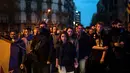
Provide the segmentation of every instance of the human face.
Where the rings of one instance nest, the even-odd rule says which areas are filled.
[[[14,39],[16,35],[15,32],[10,32],[10,38],[13,39]]]
[[[83,27],[82,26],[78,26],[77,32],[78,31],[80,34],[83,30]]]
[[[119,22],[117,25],[117,28],[121,28],[122,26],[121,22],[120,24]]]
[[[50,26],[50,31],[52,34],[52,30],[53,31],[51,27]]]
[[[100,32],[102,29],[102,25],[98,24],[97,24],[96,28],[97,32]]]
[[[93,34],[93,30],[91,29],[89,29],[89,34]]]
[[[57,31],[56,27],[53,27],[53,33],[56,33]]]
[[[94,30],[95,28],[95,26],[93,26],[90,28]]]
[[[46,27],[45,24],[40,24],[40,28],[45,28]]]
[[[73,30],[69,28],[67,31],[68,35],[68,36],[72,36],[73,34]]]
[[[24,31],[24,35],[27,37],[29,34],[28,30],[26,28]]]
[[[67,40],[67,38],[65,34],[61,34],[61,40],[64,44]]]
[[[36,28],[33,30],[34,34],[34,35],[38,34],[38,30],[40,29]]]

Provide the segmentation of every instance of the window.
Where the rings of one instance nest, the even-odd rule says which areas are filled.
[[[32,11],[31,17],[31,21],[32,23],[36,23],[37,21],[37,17],[35,13],[33,12]]]
[[[54,4],[53,2],[52,6],[52,10],[55,12],[58,11],[58,4]]]
[[[57,3],[57,5],[59,0],[52,0],[52,3]]]
[[[37,10],[37,3],[34,1],[32,1],[31,4],[31,8],[33,11]]]
[[[8,16],[4,15],[3,14],[2,19],[3,23],[7,23],[8,21]]]
[[[15,22],[18,23],[19,23],[20,18],[20,14],[19,13],[15,13]]]
[[[68,12],[68,9],[66,8],[64,8],[64,12]]]
[[[46,10],[47,8],[47,4],[46,3],[42,3],[42,10]]]
[[[52,16],[52,23],[55,24],[56,24],[56,20],[57,20],[56,18],[56,14],[53,13]]]
[[[63,5],[61,8],[62,8],[62,12],[66,11],[65,10]]]
[[[25,10],[26,6],[25,0],[21,0],[20,3],[20,10],[23,10],[21,11]]]
[[[47,18],[47,14],[45,12],[42,16],[42,20],[46,20]]]
[[[64,1],[66,0],[61,0],[62,5],[64,5]]]
[[[43,0],[43,2],[46,2],[48,0]]]
[[[26,21],[26,13],[25,12],[21,12],[21,16],[20,20],[21,18],[21,23],[25,23]]]

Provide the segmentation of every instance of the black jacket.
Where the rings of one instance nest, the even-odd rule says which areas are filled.
[[[58,45],[59,45],[56,50],[56,58],[60,59],[59,60],[60,65],[63,66],[73,66],[74,62],[74,60],[76,57],[76,51],[75,46],[71,43],[70,42],[63,44],[59,43]]]
[[[48,60],[49,62],[50,60],[51,53],[52,47],[52,40],[50,34],[50,33],[47,29],[43,29],[44,31],[41,30],[40,34],[35,36],[32,42],[31,49],[32,47],[33,54],[34,52],[37,56],[39,62],[44,63],[46,64]],[[35,48],[36,46],[39,42],[41,42],[39,48],[36,50]]]
[[[86,33],[82,33],[80,38],[78,39],[79,45],[79,60],[82,59],[84,59],[87,55],[88,57],[91,51],[91,44],[89,43],[90,39],[89,41],[89,37]]]

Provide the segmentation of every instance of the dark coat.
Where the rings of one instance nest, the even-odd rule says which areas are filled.
[[[16,41],[18,42],[11,43],[10,54],[9,68],[9,70],[14,70],[19,68],[21,63],[22,63],[24,58],[22,57],[25,55],[26,51],[25,45],[23,41],[21,40]]]

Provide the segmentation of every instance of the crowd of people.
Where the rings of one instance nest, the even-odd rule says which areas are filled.
[[[83,25],[80,24],[74,28],[72,27],[68,27],[62,30],[60,30],[55,26],[51,27],[48,29],[47,25],[45,22],[41,22],[39,27],[35,27],[33,30],[29,28],[25,28],[22,33],[16,33],[16,31],[10,31],[10,33],[5,35],[1,35],[1,39],[6,39],[10,41],[11,41],[10,61],[9,64],[9,73],[60,73],[96,73],[94,72],[103,73],[130,73],[130,44],[129,46],[130,40],[130,25],[129,23],[127,28],[124,28],[121,22],[119,21],[113,21],[111,24],[111,30],[107,31],[107,34],[104,29],[104,25],[103,22],[98,22],[95,26],[91,26],[85,30],[83,26]]]

